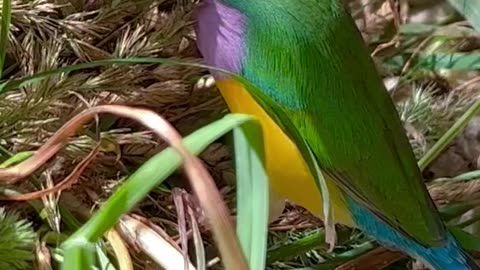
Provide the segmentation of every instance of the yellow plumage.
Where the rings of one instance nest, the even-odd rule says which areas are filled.
[[[293,143],[274,122],[260,106],[240,84],[232,80],[217,81],[217,85],[231,112],[252,115],[256,117],[260,122],[263,130],[265,142],[266,168],[269,176],[272,195],[271,204],[276,204],[279,198],[285,198],[307,209],[318,216],[323,217],[321,195],[310,173],[306,164],[297,148]],[[336,222],[351,226],[354,224],[349,213],[342,195],[337,186],[331,180],[326,179],[332,201],[334,218]],[[279,208],[271,205],[270,209]]]

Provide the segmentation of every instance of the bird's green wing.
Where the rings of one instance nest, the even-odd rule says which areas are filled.
[[[333,178],[339,186],[353,198],[399,231],[425,245],[436,246],[444,240],[445,230],[424,185],[412,151],[394,106],[379,77],[351,17],[334,1],[299,0],[278,2],[274,0],[264,0],[270,2],[269,10],[263,10],[249,20],[247,36],[247,57],[243,63],[242,75],[258,88],[248,88],[254,97],[298,145],[304,157],[308,157],[308,147],[312,150],[322,170]],[[292,3],[291,8],[285,8],[285,3]],[[321,5],[328,2],[330,6]]]

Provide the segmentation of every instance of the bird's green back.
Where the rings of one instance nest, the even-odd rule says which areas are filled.
[[[336,0],[226,0],[225,2],[245,14],[247,19],[245,42],[246,51],[242,63],[242,75],[263,91],[268,98],[265,110],[281,121],[292,123],[292,125],[279,124],[298,142],[299,138],[294,134],[300,134],[314,153],[323,171],[332,177],[343,190],[392,226],[422,244],[434,246],[444,241],[445,230],[424,185],[412,151],[394,106],[379,77],[362,39],[351,18]]]

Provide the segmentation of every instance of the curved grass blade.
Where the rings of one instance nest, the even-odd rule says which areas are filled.
[[[480,239],[477,235],[473,235],[457,227],[447,227],[450,231],[455,237],[459,242],[463,248],[467,250],[479,252],[480,250]]]
[[[110,65],[146,64],[172,64],[184,66],[203,68],[218,71],[231,76],[235,79],[246,82],[236,75],[224,70],[205,65],[180,60],[159,58],[126,58],[120,59],[116,59],[110,59],[68,66],[36,74],[32,76],[4,81],[0,83],[0,94],[47,78],[51,75],[62,73],[67,73],[78,70]],[[117,218],[110,219],[109,223],[101,213],[99,216],[89,221],[90,226],[83,226],[81,231],[90,231],[86,234],[91,237],[87,239],[97,239],[102,235],[106,228],[110,227],[116,222]],[[137,202],[143,198],[143,195],[134,198],[130,198],[123,193],[116,193],[117,195],[112,196],[109,201],[111,203],[117,202],[124,203],[123,199],[129,199],[129,203],[115,212],[110,212],[117,216],[121,213],[128,211]],[[263,244],[252,246],[248,244],[249,240],[241,240],[250,249],[245,252],[252,254],[265,254],[261,256],[254,256],[253,260],[259,262],[249,262],[253,265],[260,265],[261,261],[265,261],[264,257],[266,252],[258,251],[265,248]],[[263,198],[259,195],[259,199],[254,207],[263,209],[262,204],[268,197]],[[257,217],[249,220],[251,221],[256,220],[254,227],[264,222]],[[147,186],[143,185],[142,192],[135,192],[138,194],[145,194],[145,189],[149,189],[150,185]],[[165,178],[174,170],[173,167],[166,171],[167,175],[161,175],[161,177]],[[243,213],[239,221],[240,225],[244,223]],[[261,232],[266,225],[257,232]],[[240,179],[238,183],[244,183]],[[255,251],[251,251],[250,248],[254,248]],[[261,237],[267,238],[266,234]],[[259,172],[258,176],[260,179],[261,175]],[[257,150],[253,152],[259,153]],[[156,175],[157,179],[160,175]],[[115,206],[114,208],[109,210],[115,210]],[[259,194],[263,193],[261,190]],[[263,243],[262,241],[256,243]]]
[[[99,211],[67,241],[63,245],[65,252],[66,264],[62,265],[62,269],[84,269],[85,262],[91,263],[93,259],[93,253],[89,248],[103,236],[105,232],[116,224],[121,216],[129,211],[139,202],[154,188],[161,183],[181,165],[182,160],[177,152],[171,148],[167,149],[156,155],[146,162],[133,174],[127,180],[107,201]],[[251,117],[244,115],[228,115],[223,118],[211,124],[196,131],[184,139],[184,144],[191,153],[197,155],[213,142],[233,129],[243,129],[243,125],[247,123],[255,123]],[[266,242],[266,233],[259,236],[259,232],[265,232],[266,225],[259,221],[252,222],[259,217],[253,208],[258,209],[258,206],[252,205],[252,209],[243,211],[251,215],[243,214],[238,219],[239,227],[251,221],[252,227],[252,232],[256,232],[256,246],[247,245],[250,249],[245,250],[243,245],[244,253],[249,254],[254,251],[260,253],[252,258],[251,265],[261,265],[261,260],[265,261],[266,245],[259,245],[258,243]],[[251,198],[267,203],[268,199],[262,198],[265,189],[260,180],[260,192],[256,192],[258,183],[254,182],[255,188],[249,187],[252,192]],[[242,236],[241,243],[249,243],[253,238],[249,235]],[[239,186],[247,185],[251,179],[239,179]],[[255,138],[255,134],[250,135],[251,125],[244,132]],[[242,168],[249,169],[248,165],[239,164]],[[252,149],[252,154],[260,151]],[[73,256],[68,260],[66,256]],[[251,268],[255,270],[264,268]],[[254,168],[259,168],[258,163]],[[245,200],[240,197],[241,202]],[[261,155],[258,161],[262,160]]]
[[[480,101],[476,101],[447,131],[427,152],[418,162],[419,166],[422,171],[430,165],[430,163],[436,159],[453,140],[455,138],[466,128],[470,121],[474,117],[480,112]]]
[[[426,69],[434,71],[443,70],[454,70],[463,71],[476,70],[480,69],[480,54],[474,52],[472,53],[466,53],[457,52],[453,53],[432,53],[430,54],[422,53],[417,56],[417,63],[416,68]]]
[[[13,165],[17,164],[27,159],[33,155],[35,153],[32,151],[23,151],[25,152],[20,152],[14,155],[6,160],[0,164],[0,169],[6,168]]]

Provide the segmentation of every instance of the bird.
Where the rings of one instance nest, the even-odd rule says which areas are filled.
[[[239,75],[252,84],[245,84],[221,72],[213,71],[218,87],[230,110],[234,113],[250,114],[259,120],[264,134],[266,166],[270,187],[276,198],[285,198],[309,210],[323,218],[322,192],[318,188],[311,159],[318,165],[327,185],[335,222],[360,229],[387,247],[401,251],[425,263],[429,268],[438,270],[463,269],[480,269],[445,226],[425,186],[413,152],[392,100],[387,92],[351,15],[339,0],[203,0],[196,12],[196,25],[197,45],[206,65]]]

